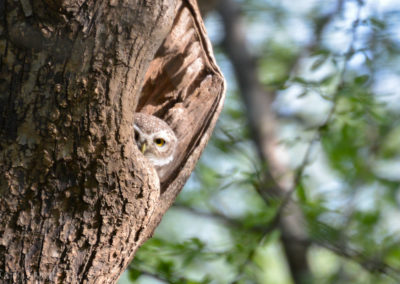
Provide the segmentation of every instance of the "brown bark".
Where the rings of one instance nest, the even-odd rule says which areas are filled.
[[[211,133],[222,104],[224,85],[222,76],[216,67],[195,3],[169,0],[155,2],[115,1],[43,1],[0,1],[0,277],[4,283],[114,283],[133,257],[136,250],[153,232],[161,217],[176,197],[193,168]],[[138,150],[133,140],[133,116],[140,97],[140,110],[166,118],[180,139],[179,155],[166,179],[160,185],[156,172]],[[175,34],[182,30],[192,33],[184,42]],[[200,64],[195,66],[188,63],[196,61]]]

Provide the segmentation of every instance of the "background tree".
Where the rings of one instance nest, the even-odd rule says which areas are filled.
[[[178,2],[164,1],[153,3],[117,1],[21,1],[0,1],[0,235],[0,278],[3,283],[115,283],[134,255],[137,249],[151,234],[187,179],[210,136],[223,102],[224,82],[213,57],[196,3],[189,1]],[[160,182],[154,169],[138,150],[134,141],[133,116],[136,109],[166,119],[175,132],[179,143],[176,156],[167,173]]]
[[[397,1],[232,1],[201,1],[208,16],[208,31],[217,49],[217,57],[229,84],[227,102],[213,138],[193,176],[157,230],[154,238],[141,249],[127,274],[140,283],[395,283],[399,283],[400,257],[398,214],[399,201],[398,134],[399,109],[398,98],[399,67],[397,55],[400,45],[396,35],[400,24]],[[294,254],[291,245],[301,253]]]

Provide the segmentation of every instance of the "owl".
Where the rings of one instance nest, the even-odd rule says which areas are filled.
[[[136,144],[145,157],[152,163],[157,171],[160,180],[162,180],[165,174],[169,164],[173,161],[177,143],[177,138],[174,132],[166,122],[154,116],[142,113],[135,113],[134,118],[134,131]]]

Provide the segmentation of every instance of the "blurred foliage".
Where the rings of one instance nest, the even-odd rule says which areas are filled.
[[[399,209],[400,153],[400,62],[399,51],[400,10],[395,1],[283,1],[243,0],[238,2],[242,9],[249,47],[258,65],[259,79],[265,87],[277,93],[274,107],[279,118],[279,138],[289,156],[288,172],[296,172],[307,149],[312,148],[293,197],[303,210],[311,244],[308,257],[312,271],[308,283],[400,283],[400,213]],[[219,46],[223,37],[221,20],[216,12],[210,14],[206,22],[210,36],[215,46],[217,59],[228,81],[227,100],[214,134],[194,173],[172,208],[167,213],[152,239],[141,248],[120,283],[267,283],[278,284],[293,283],[280,243],[279,232],[272,223],[281,203],[277,201],[267,205],[258,194],[259,174],[265,167],[257,155],[246,120],[246,112],[240,100],[231,64]]]

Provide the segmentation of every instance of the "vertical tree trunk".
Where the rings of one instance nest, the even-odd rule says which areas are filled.
[[[272,199],[285,200],[287,193],[296,181],[291,185],[289,179],[279,179],[278,177],[286,177],[287,170],[280,160],[279,144],[276,135],[277,118],[272,108],[274,97],[273,93],[265,91],[259,81],[255,63],[247,48],[245,41],[245,31],[243,27],[238,5],[230,0],[220,0],[218,10],[223,20],[225,32],[224,47],[233,64],[243,100],[246,107],[248,120],[260,159],[268,165],[268,169],[262,173],[262,182],[258,192],[267,203]],[[310,271],[307,259],[307,252],[309,246],[305,220],[300,207],[290,199],[283,213],[279,215],[278,225],[281,235],[282,244],[294,283],[307,283]]]
[[[151,235],[161,218],[183,186],[207,142],[222,106],[224,94],[224,81],[214,60],[196,4],[193,0],[178,2],[171,0],[153,2],[117,1],[79,1],[75,0],[53,1],[8,0],[0,2],[0,265],[0,279],[5,283],[114,283],[129,263],[138,247]],[[154,169],[138,150],[133,139],[133,115],[136,109],[164,118],[168,121],[179,139],[179,154],[173,163],[167,179],[160,182]]]
[[[147,67],[172,26],[175,5],[173,0],[152,2],[120,1],[10,1],[1,1],[0,54],[0,258],[0,277],[4,283],[114,283],[130,261],[135,251],[154,229],[146,227],[158,201],[159,191],[158,179],[146,160],[139,154],[132,137],[133,116]]]

